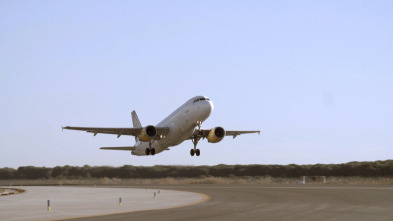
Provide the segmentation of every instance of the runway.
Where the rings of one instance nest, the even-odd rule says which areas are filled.
[[[185,207],[163,210],[156,210],[95,217],[83,218],[74,220],[86,220],[93,221],[109,220],[113,221],[128,220],[289,220],[344,220],[349,221],[368,220],[393,220],[393,186],[387,186],[313,186],[271,186],[249,185],[190,185],[188,186],[168,186],[162,188],[177,190],[199,192],[209,195],[212,198],[206,202]]]

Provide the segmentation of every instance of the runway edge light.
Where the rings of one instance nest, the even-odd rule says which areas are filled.
[[[50,211],[51,210],[50,201],[51,200],[47,200],[47,211]]]

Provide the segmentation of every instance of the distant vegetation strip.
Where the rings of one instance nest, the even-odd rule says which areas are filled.
[[[121,167],[99,166],[93,167],[86,165],[82,167],[74,166],[57,166],[53,168],[28,166],[19,167],[18,169],[8,168],[0,168],[0,180],[19,179],[49,179],[53,178],[60,179],[101,178],[147,179],[154,178],[193,178],[216,177],[262,177],[266,176],[278,178],[296,178],[302,176],[326,176],[343,177],[347,176],[366,177],[393,177],[393,160],[385,160],[387,161],[363,162],[352,162],[341,164],[326,164],[304,165],[288,164],[290,165],[224,165],[222,164],[214,166],[174,166],[160,165],[149,167],[125,165]]]

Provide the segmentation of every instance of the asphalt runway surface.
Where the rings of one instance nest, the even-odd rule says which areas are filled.
[[[210,196],[210,200],[190,206],[170,209],[145,211],[75,219],[71,220],[86,220],[93,221],[109,220],[113,221],[128,220],[232,220],[300,220],[304,221],[311,220],[344,220],[348,221],[355,220],[393,220],[393,186],[335,186],[323,185],[317,186],[299,185],[289,186],[277,185],[273,186],[259,185],[189,185],[185,186],[167,186],[162,188],[166,189],[187,191],[203,193]]]

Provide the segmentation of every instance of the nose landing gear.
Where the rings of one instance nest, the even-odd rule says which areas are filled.
[[[194,149],[191,149],[190,151],[190,155],[193,156],[195,155],[198,156],[200,155],[200,150],[198,149],[196,149],[196,144],[194,144]]]
[[[202,134],[200,133],[202,133],[200,128],[202,123],[201,121],[197,121],[196,124],[196,125],[198,128],[198,132],[197,134],[193,136],[192,141],[194,145],[194,148],[190,150],[190,155],[193,156],[195,155],[198,156],[200,155],[200,150],[196,148],[197,145],[202,136]]]

